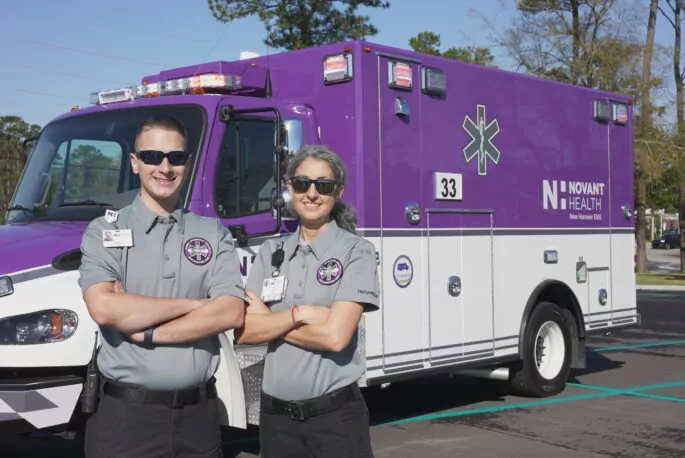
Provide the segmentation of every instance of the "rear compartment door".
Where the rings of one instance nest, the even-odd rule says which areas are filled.
[[[593,120],[588,113],[587,118],[592,125],[589,134],[589,147],[597,157],[596,162],[586,165],[581,164],[573,179],[560,183],[560,194],[565,196],[563,204],[570,213],[573,222],[584,228],[588,227],[587,221],[591,221],[598,233],[587,238],[594,242],[579,245],[578,267],[586,263],[587,269],[586,290],[582,281],[578,288],[579,295],[585,289],[587,304],[587,315],[584,322],[590,329],[606,326],[611,317],[611,305],[613,298],[613,292],[611,286],[612,267],[611,254],[611,224],[612,214],[611,207],[610,126],[599,118]],[[605,104],[605,100],[587,98],[588,103]],[[596,115],[604,110],[603,106],[595,105]]]
[[[615,325],[620,318],[632,317],[626,321],[631,321],[635,314],[636,300],[634,281],[634,249],[635,245],[634,232],[635,225],[633,217],[634,209],[633,139],[631,125],[631,107],[619,102],[613,102],[613,120],[610,124],[609,133],[610,202],[611,242],[611,255],[610,296],[607,306],[612,313],[612,320]]]
[[[416,225],[409,223],[407,209],[421,202],[421,135],[420,128],[421,112],[418,62],[385,55],[378,55],[379,114],[379,149],[380,171],[378,176],[381,198],[381,247],[380,251],[383,299],[382,316],[383,368],[386,373],[391,373],[423,368],[424,364],[422,353],[427,344],[424,338],[426,323],[422,295],[426,279],[422,245],[425,223],[425,217],[419,209],[420,223]]]

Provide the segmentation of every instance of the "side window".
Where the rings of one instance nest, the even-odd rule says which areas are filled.
[[[274,121],[267,119],[251,119],[234,119],[226,127],[215,177],[215,209],[220,218],[233,218],[271,211],[271,192],[275,185],[273,177],[274,151]]]
[[[62,183],[59,187],[60,201],[65,203],[89,199],[97,199],[97,196],[104,196],[118,193],[123,156],[122,148],[118,143],[109,141],[83,140],[72,140],[61,144],[53,161],[50,172],[55,183]]]

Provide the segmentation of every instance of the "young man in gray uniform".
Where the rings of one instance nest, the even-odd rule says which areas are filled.
[[[88,457],[221,457],[221,443],[218,405],[213,376],[220,362],[218,334],[243,325],[245,310],[243,293],[236,285],[241,283],[239,264],[231,234],[218,220],[199,216],[179,208],[179,195],[182,183],[190,172],[190,156],[186,150],[186,132],[176,119],[160,117],[147,120],[138,131],[131,159],[133,171],[140,176],[141,188],[133,203],[117,212],[110,211],[90,223],[83,237],[81,248],[83,254],[79,281],[89,313],[101,328],[102,344],[97,360],[101,375],[101,398],[96,412],[86,426],[85,452]]]
[[[289,185],[293,192],[293,207],[299,218],[299,226],[296,232],[284,239],[267,241],[260,249],[247,281],[248,308],[244,327],[235,331],[238,343],[268,343],[262,389],[260,425],[260,450],[262,458],[310,457],[344,457],[369,458],[373,456],[370,439],[368,410],[357,383],[366,367],[357,347],[357,327],[363,313],[379,309],[379,286],[374,245],[353,233],[357,222],[350,208],[340,201],[345,182],[345,168],[339,157],[324,146],[303,147],[290,161],[288,168]]]

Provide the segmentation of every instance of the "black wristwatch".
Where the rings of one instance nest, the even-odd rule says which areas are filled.
[[[151,326],[144,331],[144,343],[150,345],[153,343],[153,334],[156,327],[155,326]]]

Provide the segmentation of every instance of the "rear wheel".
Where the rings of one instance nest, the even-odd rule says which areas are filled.
[[[530,317],[525,330],[522,360],[517,367],[511,368],[509,382],[512,394],[529,397],[544,397],[553,396],[563,391],[571,370],[572,344],[572,336],[570,325],[561,308],[551,302],[541,302],[535,308]]]

